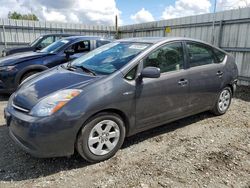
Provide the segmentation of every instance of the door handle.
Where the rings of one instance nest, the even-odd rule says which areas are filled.
[[[182,80],[179,80],[178,85],[182,86],[186,86],[188,84],[188,80],[184,79],[180,79]]]
[[[221,71],[219,71],[215,74],[219,77],[222,77],[224,73]]]

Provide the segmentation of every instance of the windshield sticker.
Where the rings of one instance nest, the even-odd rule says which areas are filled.
[[[146,46],[148,45],[142,45],[134,44],[129,47],[130,49],[143,50],[148,47]]]

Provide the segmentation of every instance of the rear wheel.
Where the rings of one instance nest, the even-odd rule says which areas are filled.
[[[22,77],[20,81],[20,84],[24,82],[26,79],[35,74],[39,72],[37,71],[30,71],[32,72],[25,73]]]
[[[232,96],[232,92],[230,87],[225,87],[220,93],[218,97],[215,105],[212,111],[215,115],[221,115],[225,114],[228,109],[229,109],[231,102]]]
[[[123,143],[125,136],[125,126],[123,121],[119,115],[112,113],[100,113],[95,116],[88,121],[82,128],[78,136],[76,145],[78,153],[86,160],[90,162],[97,162],[105,160],[111,158],[119,150]]]

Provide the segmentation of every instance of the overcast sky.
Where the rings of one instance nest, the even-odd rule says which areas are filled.
[[[1,7],[0,8],[0,17],[5,18],[7,17],[9,11],[16,11],[22,13],[28,13],[33,12],[38,16],[40,20],[53,21],[76,23],[91,24],[114,25],[115,15],[119,15],[119,25],[124,25],[159,20],[186,16],[213,12],[214,0],[143,0],[139,1],[135,0],[0,0]],[[250,0],[217,0],[217,11],[232,9],[243,7],[250,6]]]

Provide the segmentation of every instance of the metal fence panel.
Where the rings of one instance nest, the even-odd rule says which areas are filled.
[[[250,85],[250,17],[250,8],[244,8],[242,9],[232,10],[221,12],[214,14],[206,14],[173,19],[154,22],[123,26],[119,28],[120,38],[126,38],[136,36],[141,36],[142,32],[144,34],[142,36],[164,36],[169,37],[173,36],[178,37],[189,37],[202,40],[211,43],[224,49],[232,53],[236,57],[237,64],[239,71],[239,75],[242,83]],[[168,33],[165,32],[166,27],[170,27],[172,32]],[[215,21],[214,29],[213,28],[213,21]],[[214,30],[214,41],[212,34]]]
[[[98,36],[114,38],[115,32],[115,26],[92,26],[80,24],[64,23],[48,22],[42,21],[36,22],[38,21],[16,20],[4,19],[0,19],[0,54],[4,47],[11,47],[18,46],[30,43],[43,34],[58,33],[66,33],[80,35],[94,36]]]

